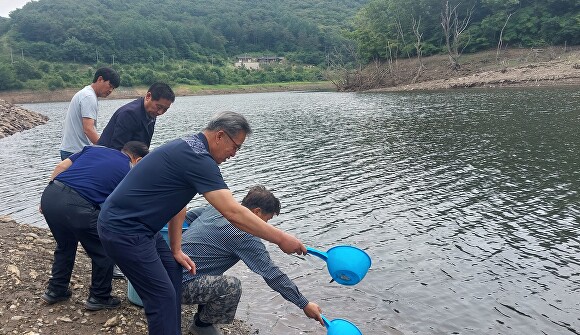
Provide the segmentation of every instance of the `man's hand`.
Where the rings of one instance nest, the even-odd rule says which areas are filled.
[[[287,233],[283,232],[282,239],[278,244],[279,248],[284,252],[288,254],[295,253],[301,255],[305,255],[307,252],[306,247],[295,237]]]
[[[323,326],[325,326],[323,320],[321,316],[322,311],[320,307],[316,304],[312,302],[309,302],[305,308],[303,310],[306,316],[313,319],[317,321]]]
[[[191,260],[189,256],[188,256],[181,250],[178,251],[173,253],[174,259],[192,274],[193,275],[197,274],[196,273],[196,267],[195,263]]]

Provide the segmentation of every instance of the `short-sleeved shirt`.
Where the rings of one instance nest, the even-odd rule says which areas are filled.
[[[98,221],[100,225],[112,232],[124,234],[131,234],[142,233],[149,234],[159,232],[169,220],[187,205],[195,195],[227,188],[217,164],[210,154],[207,140],[203,134],[199,133],[171,141],[153,150],[134,167],[102,205]]]
[[[89,118],[94,120],[96,126],[98,111],[98,101],[97,96],[91,85],[88,85],[74,95],[70,102],[64,122],[62,139],[60,147],[61,151],[76,152],[81,151],[83,147],[92,144],[84,132],[83,123],[83,118]]]
[[[196,212],[197,217],[182,236],[182,250],[196,263],[196,274],[192,275],[188,270],[183,271],[183,283],[200,276],[213,275],[221,275],[227,270],[241,260],[254,272],[261,276],[271,288],[278,292],[286,299],[302,309],[308,304],[308,300],[300,293],[297,287],[288,276],[284,273],[273,263],[265,246],[261,239],[241,230],[228,221],[213,206],[207,206],[201,213]]]
[[[96,205],[102,204],[109,195],[121,181],[130,170],[130,158],[125,154],[116,150],[100,146],[85,146],[83,150],[68,157],[73,163],[68,169],[57,175],[55,179],[65,184],[73,189],[86,200]]]
[[[144,98],[139,98],[119,108],[113,115],[103,130],[98,142],[101,145],[119,150],[129,141],[139,141],[145,143],[149,148],[154,131],[156,118],[151,116],[146,112],[144,104]]]

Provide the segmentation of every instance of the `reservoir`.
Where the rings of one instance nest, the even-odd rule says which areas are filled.
[[[576,88],[481,89],[393,93],[294,92],[178,97],[167,113],[158,118],[152,148],[185,134],[200,131],[215,112],[227,110],[244,113],[254,130],[235,157],[221,165],[222,174],[237,199],[241,201],[250,186],[261,183],[273,191],[282,202],[281,214],[269,222],[299,238],[305,245],[323,250],[343,244],[361,247],[372,257],[372,265],[366,277],[356,286],[343,286],[331,281],[324,262],[312,256],[287,255],[266,242],[273,261],[285,271],[308,299],[318,304],[328,319],[343,318],[355,323],[365,335],[400,334],[580,334],[580,91]],[[18,222],[47,227],[38,209],[41,194],[58,160],[62,123],[69,102],[26,104],[22,107],[47,115],[49,123],[0,140],[0,215],[10,215]],[[243,281],[243,296],[236,316],[260,330],[260,334],[325,334],[325,329],[268,287],[261,278],[239,263],[230,271]],[[100,100],[98,126],[100,133],[115,110],[131,100]],[[195,197],[189,207],[205,205],[202,195]]]

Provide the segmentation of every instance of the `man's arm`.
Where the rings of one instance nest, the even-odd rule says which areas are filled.
[[[50,178],[51,182],[57,176],[61,173],[67,170],[73,163],[71,159],[68,158],[62,161],[56,166],[51,175]]]
[[[286,253],[306,254],[306,248],[297,238],[276,228],[262,220],[245,207],[238,203],[228,189],[222,189],[204,193],[203,195],[208,202],[212,205],[230,222],[240,229],[253,235],[274,243],[278,245],[280,249]]]
[[[96,130],[95,125],[95,120],[90,118],[83,117],[82,120],[83,128],[84,132],[87,137],[93,144],[97,144],[97,143],[99,139],[99,135]]]
[[[180,212],[175,215],[168,223],[168,233],[170,244],[170,248],[175,259],[179,263],[192,274],[196,274],[196,266],[194,262],[183,252],[181,248],[182,232],[182,225],[184,221],[186,212],[186,208],[183,208]]]

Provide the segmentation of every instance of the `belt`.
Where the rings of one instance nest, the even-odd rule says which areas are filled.
[[[60,187],[65,188],[65,187],[70,188],[70,187],[63,183],[55,179],[53,179],[52,182],[56,185]]]
[[[98,204],[96,204],[91,201],[87,199],[81,195],[75,190],[69,186],[59,181],[60,180],[53,179],[51,182],[55,185],[64,189],[68,189],[78,196],[84,199],[89,203],[95,207],[95,209],[101,210],[100,209],[100,205]]]

